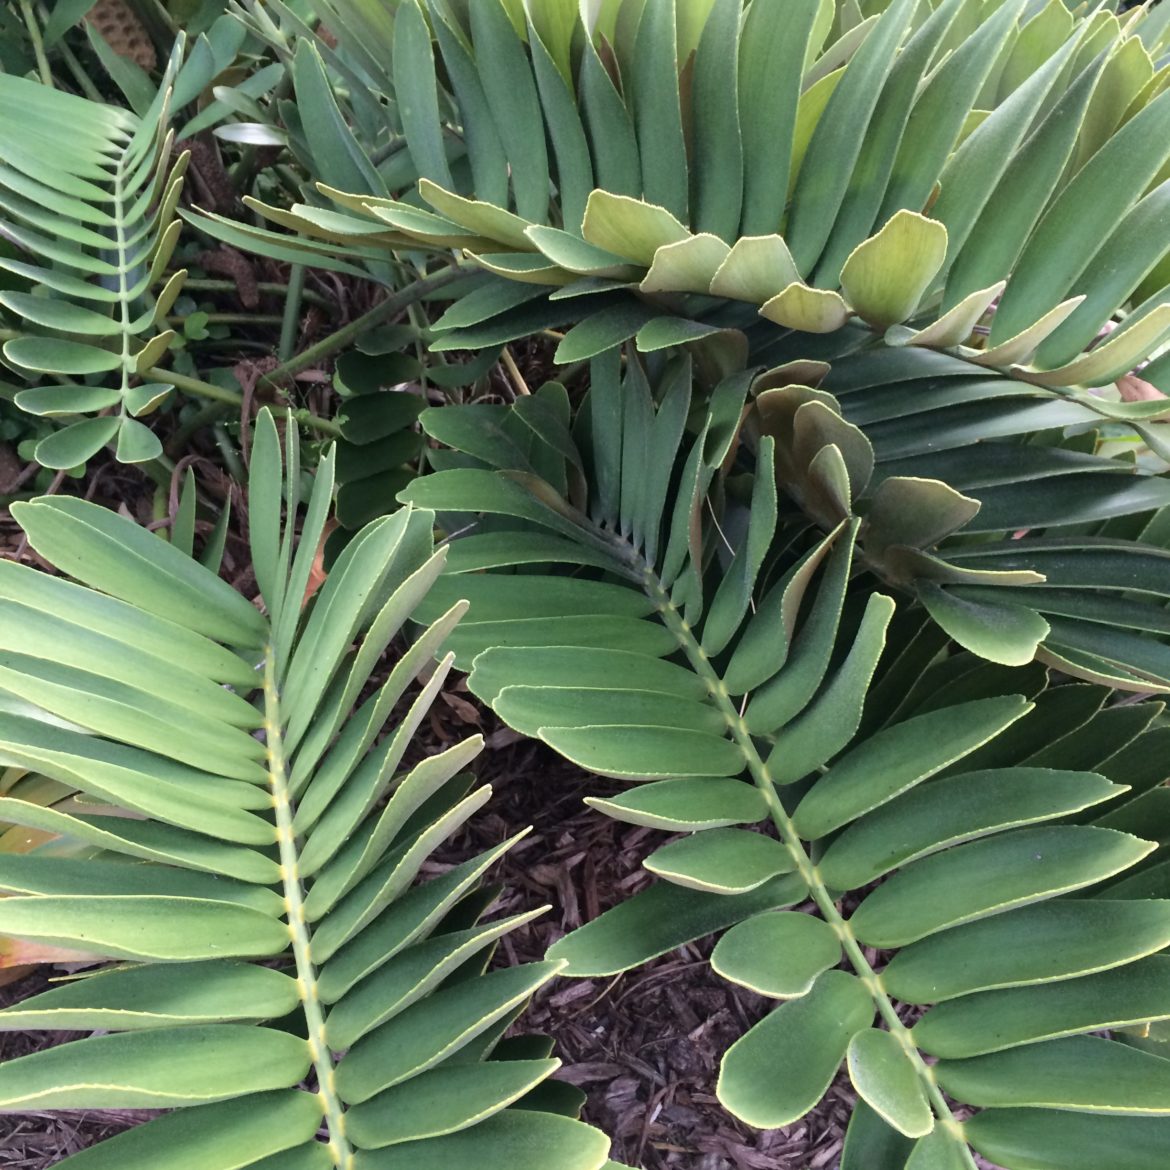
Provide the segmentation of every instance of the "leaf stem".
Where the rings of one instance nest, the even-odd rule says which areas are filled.
[[[82,66],[76,55],[63,37],[56,45],[67,67],[81,90],[90,100],[100,103],[104,103],[104,98]],[[37,4],[37,13],[43,21],[48,22],[49,16],[44,4]]]
[[[276,830],[285,906],[297,976],[297,984],[307,1024],[308,1042],[324,1110],[328,1136],[328,1147],[333,1164],[341,1170],[350,1170],[354,1161],[353,1150],[346,1136],[344,1107],[336,1092],[334,1062],[326,1040],[325,1020],[319,997],[316,969],[312,959],[311,942],[304,911],[304,891],[299,870],[299,860],[293,821],[294,815],[282,735],[281,704],[275,669],[275,649],[269,644],[264,657],[264,710],[269,782],[275,812]]]
[[[504,346],[501,355],[501,359],[517,397],[529,396],[531,392],[508,347]]]
[[[282,362],[287,362],[292,356],[297,337],[297,327],[304,289],[306,270],[304,264],[293,264],[290,269],[288,286],[281,327],[278,349],[278,359]]]
[[[454,281],[475,268],[470,262],[463,261],[453,264],[430,276],[414,281],[375,306],[360,317],[276,367],[261,380],[273,386],[343,349],[365,332]]]
[[[313,414],[307,410],[293,410],[293,417],[299,424],[312,428],[318,433],[332,439],[343,438],[342,426],[333,419],[327,419]]]
[[[45,50],[40,28],[37,22],[30,0],[20,0],[20,7],[23,19],[27,29],[42,83],[50,88],[54,87],[52,74]]]
[[[168,383],[185,392],[200,397],[236,406],[242,404],[243,398],[242,393],[173,371],[157,367],[153,367],[143,372],[144,379],[151,382]]]

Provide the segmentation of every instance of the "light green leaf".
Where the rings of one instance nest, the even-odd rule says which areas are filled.
[[[597,977],[613,975],[759,913],[792,905],[805,895],[806,886],[791,873],[775,879],[743,895],[729,895],[703,893],[662,882],[627,899],[552,945],[546,957],[568,963],[562,973],[569,977]]]
[[[938,1004],[914,1027],[915,1040],[924,1050],[939,1057],[962,1058],[997,1052],[1022,1044],[1170,1017],[1170,956],[1154,955],[1122,967],[1044,986],[988,991]]]
[[[530,1110],[512,1110],[498,1113],[474,1127],[424,1142],[409,1142],[359,1153],[355,1160],[356,1170],[449,1170],[453,1166],[473,1161],[480,1170],[546,1170],[552,1160],[558,1170],[600,1170],[605,1164],[610,1140],[599,1131],[572,1119]]]
[[[808,584],[808,578],[826,554],[828,562],[811,608],[786,654],[776,656],[771,665],[782,667],[776,675],[755,691],[747,708],[745,718],[748,729],[756,734],[768,734],[800,714],[816,692],[828,667],[832,647],[835,641],[851,567],[856,525],[836,530],[796,568],[791,579],[781,581],[774,592],[781,592],[780,605],[749,628],[749,635],[764,639],[755,657],[774,641],[777,623],[786,635],[781,644],[788,643],[797,615],[796,609]],[[768,596],[763,605],[774,606],[773,596]],[[847,532],[846,540],[838,538],[839,531]]]
[[[1050,625],[1040,614],[1026,606],[992,598],[981,602],[962,597],[929,581],[919,581],[916,586],[918,597],[934,621],[964,647],[991,661],[1012,666],[1024,666],[1035,657],[1037,649],[1050,632]]]
[[[606,251],[641,265],[651,266],[658,248],[690,239],[690,233],[668,210],[652,203],[598,189],[589,196],[582,227],[585,240]]]
[[[292,1087],[304,1077],[312,1061],[305,1040],[277,1030],[236,1025],[205,1025],[180,1028],[164,1028],[88,1038],[7,1061],[0,1067],[0,1107],[7,1110],[41,1108],[155,1108],[198,1104],[231,1098],[245,1093]]]
[[[842,291],[854,311],[872,325],[882,328],[901,322],[912,316],[946,256],[947,234],[944,225],[910,210],[900,210],[889,219],[877,234],[857,246],[845,262],[840,279]]]
[[[692,672],[673,663],[619,649],[550,647],[525,649],[492,648],[477,656],[469,681],[471,692],[490,704],[505,686],[557,687],[570,683],[576,688],[585,687],[607,691],[615,678],[643,693],[651,692],[693,701],[707,699],[708,693],[705,683]]]
[[[798,561],[762,599],[733,652],[724,674],[723,681],[732,695],[743,694],[768,681],[786,662],[800,607],[816,572],[846,527],[841,524]]]
[[[92,844],[115,853],[170,864],[178,863],[190,868],[237,878],[243,881],[271,883],[279,881],[279,868],[274,861],[253,850],[164,824],[129,818],[88,818],[74,817],[29,801],[0,797],[0,814],[6,822],[65,836]]]
[[[899,795],[993,738],[1030,710],[1030,705],[1020,697],[1008,696],[976,701],[918,716],[877,733],[835,763],[798,805],[792,821],[805,839],[818,839]]]
[[[823,878],[834,888],[843,890],[863,887],[888,871],[917,858],[976,837],[1080,811],[1119,794],[1121,787],[1091,773],[1057,771],[1038,768],[1007,768],[950,776],[919,786],[850,824],[832,843],[818,864]]]
[[[644,271],[641,266],[631,264],[623,258],[567,232],[546,226],[532,225],[525,230],[526,241],[534,245],[555,265],[568,271],[592,277],[601,277],[622,281],[637,280]]]
[[[176,1110],[71,1156],[76,1170],[151,1170],[164,1158],[174,1170],[239,1170],[273,1154],[279,1154],[312,1141],[324,1115],[318,1095],[297,1091],[283,1091]]]
[[[1170,1129],[1162,1118],[1097,1116],[1062,1110],[1017,1108],[986,1110],[964,1124],[967,1139],[983,1155],[1012,1170],[1095,1170],[1116,1160],[1120,1150],[1125,1152],[1126,1170],[1160,1170],[1170,1155]]]
[[[117,389],[72,384],[64,385],[40,386],[20,391],[15,397],[16,404],[28,413],[43,417],[63,416],[100,411],[117,404],[121,395]]]
[[[1170,909],[1164,901],[1064,899],[1037,904],[961,926],[942,935],[929,937],[900,951],[883,972],[883,981],[891,993],[911,1003],[939,1002],[985,989],[1066,979],[1116,967],[1161,950],[1170,938]]]
[[[648,202],[657,205],[684,220],[688,218],[688,169],[679,80],[680,67],[676,21],[676,0],[644,0],[638,21],[629,76],[627,102],[631,109],[641,162],[643,196]]]
[[[418,190],[423,199],[440,214],[468,229],[472,233],[498,241],[506,247],[528,252],[533,246],[525,233],[530,224],[524,219],[490,203],[464,198],[425,178],[419,180]]]
[[[557,1060],[514,1060],[477,1063],[454,1063],[441,1065],[351,1108],[346,1115],[346,1131],[356,1146],[369,1150],[455,1133],[477,1123],[507,1107],[544,1080],[561,1065]]]
[[[158,616],[172,620],[196,632],[234,644],[254,647],[262,644],[266,625],[258,612],[229,585],[167,544],[158,549],[158,539],[127,519],[85,501],[56,498],[14,505],[14,510],[32,545],[47,559],[86,584],[133,603]]]
[[[925,78],[896,158],[878,222],[905,207],[916,211],[927,204],[939,173],[952,154],[969,114],[981,103],[980,92],[1002,61],[1002,54],[1016,38],[1016,22],[1024,7],[1023,0],[1011,0],[982,15],[979,27],[967,37]]]
[[[341,1051],[349,1048],[360,1038],[427,995],[462,965],[506,934],[542,915],[545,907],[461,931],[443,933],[405,949],[347,993],[334,1006],[327,1019],[326,1036],[332,1049]]]
[[[841,944],[833,930],[822,920],[808,914],[782,911],[757,915],[732,927],[717,943],[711,958],[712,969],[724,978],[748,988],[758,994],[781,999],[797,998],[808,993],[821,973],[841,962]]]
[[[848,319],[848,305],[836,291],[815,289],[798,282],[790,284],[760,307],[760,315],[785,327],[799,331],[818,334],[834,332],[844,327]]]
[[[82,465],[114,438],[119,429],[119,420],[115,415],[84,420],[61,429],[38,443],[34,453],[37,461],[46,467],[67,470]]]
[[[475,63],[492,116],[508,159],[517,214],[525,220],[535,223],[547,223],[550,192],[550,173],[542,113],[534,76],[518,34],[500,3],[470,5],[469,20],[475,52]],[[454,184],[447,182],[440,185],[450,189]]]
[[[755,0],[747,9],[741,34],[738,91],[743,147],[743,204],[740,233],[744,238],[779,231],[790,186],[789,170],[793,157],[798,105],[807,54],[819,48],[814,30],[821,0]]]
[[[11,935],[116,958],[172,961],[228,957],[248,957],[279,954],[288,946],[289,934],[287,925],[255,910],[225,902],[167,897],[52,897],[0,898],[0,931]]]
[[[710,281],[710,294],[760,305],[767,303],[791,285],[799,281],[799,275],[784,239],[778,235],[744,236],[738,238]]]
[[[542,740],[587,770],[624,779],[659,779],[669,777],[738,775],[746,766],[742,750],[733,743],[708,733],[684,729],[674,730],[651,726],[606,725],[582,727],[543,727],[539,735]]]
[[[587,804],[610,817],[623,822],[671,831],[694,831],[758,822],[768,815],[767,803],[757,788],[737,780],[702,778],[687,780],[666,780],[643,785],[629,792],[611,798],[585,797]]]
[[[640,160],[632,123],[624,102],[592,42],[587,37],[582,52],[580,81],[581,103],[587,135],[593,153],[595,178],[599,189],[622,195],[639,196],[642,190]]]
[[[0,1029],[42,1029],[67,1031],[152,1029],[190,1023],[215,1023],[233,1020],[259,1020],[279,1018],[295,1010],[299,1001],[296,982],[286,974],[257,965],[213,960],[205,962],[177,963],[116,969],[64,984],[25,999],[0,1012]]]
[[[472,981],[454,983],[409,1008],[354,1044],[336,1069],[337,1094],[349,1105],[361,1102],[428,1069],[459,1050],[523,1002],[560,970],[563,964],[551,961],[495,971]]]
[[[761,834],[734,828],[720,828],[697,833],[660,847],[643,862],[647,869],[668,881],[688,888],[720,894],[741,894],[757,888],[780,874],[791,872],[795,867],[795,859],[779,841]]]
[[[976,1164],[964,1140],[947,1126],[937,1125],[929,1134],[915,1142],[913,1150],[904,1170],[977,1170]]]
[[[779,1128],[800,1118],[820,1101],[840,1066],[853,1035],[869,1026],[874,1014],[874,1003],[857,978],[842,971],[824,971],[807,995],[781,1004],[732,1045],[723,1058],[716,1093],[721,1103],[744,1122],[763,1129]],[[780,1043],[794,1058],[777,1063],[775,1056]]]
[[[1162,343],[1170,330],[1170,305],[1161,305],[1130,325],[1119,330],[1085,356],[1057,369],[1037,372],[1036,379],[1040,384],[1064,386],[1074,384],[1093,386],[1106,385],[1134,369],[1156,348]]]
[[[163,455],[163,448],[160,440],[150,428],[130,417],[123,417],[120,421],[116,449],[116,454],[119,461],[125,463],[142,463],[154,460]]]
[[[880,483],[873,497],[866,519],[863,539],[867,550],[879,555],[886,546],[897,544],[920,548],[932,547],[971,521],[980,511],[980,501],[962,494],[947,484],[937,480],[892,475]]]
[[[847,1057],[850,1079],[861,1097],[892,1126],[907,1137],[918,1138],[932,1132],[935,1120],[923,1086],[922,1079],[909,1054],[896,1037],[887,1031],[868,1029],[854,1034],[849,1044]]]
[[[700,232],[709,232],[729,242],[737,237],[743,198],[743,147],[739,107],[738,68],[740,56],[741,0],[720,0],[704,4],[693,16],[706,19],[697,46],[692,87],[693,138],[695,142],[691,197],[692,221]],[[685,6],[679,14],[680,30],[687,12]],[[685,61],[687,54],[684,46],[680,54]]]
[[[463,895],[467,893],[499,857],[522,837],[523,833],[457,866],[440,876],[409,890],[324,964],[321,969],[318,985],[323,1003],[335,1003],[354,985],[389,961],[405,947],[429,934]]]
[[[443,145],[431,35],[417,0],[409,0],[396,10],[393,46],[393,67],[398,108],[407,142],[420,174],[449,189],[453,185]]]
[[[556,13],[557,4],[528,5],[528,41],[545,120],[556,163],[556,182],[563,221],[572,232],[579,232],[588,194],[594,187],[593,170],[588,141],[573,90],[575,85],[569,45],[573,38],[576,13],[573,0],[559,0],[560,14]],[[551,31],[547,17],[560,17],[559,25],[548,41],[544,36]],[[537,24],[544,24],[544,31],[538,31]]]
[[[934,1070],[943,1089],[960,1100],[981,1107],[1041,1107],[1071,1109],[1085,1113],[1170,1114],[1170,1062],[1114,1040],[1078,1035],[965,1059],[939,1061]]]
[[[492,253],[480,251],[473,255],[474,262],[487,271],[511,280],[544,286],[559,287],[570,283],[573,277],[556,265],[548,262],[544,257],[537,254],[504,252]]]
[[[895,608],[892,598],[876,593],[870,595],[861,624],[847,657],[830,682],[800,715],[777,731],[777,743],[767,760],[769,772],[778,784],[792,783],[821,766],[851,741],[860,723],[865,700],[873,674],[885,645],[885,634]]]
[[[910,334],[894,329],[887,333],[886,340],[891,345],[910,345],[944,349],[970,343],[971,335],[995,300],[1002,294],[1006,281],[1000,281],[985,289],[973,291],[931,324]]]
[[[545,727],[555,728],[622,725],[701,730],[718,734],[725,731],[726,725],[722,715],[712,707],[662,695],[618,688],[606,692],[593,688],[508,686],[499,692],[492,704],[493,708],[510,726],[526,735],[539,736]]]
[[[806,276],[811,272],[828,239],[885,80],[917,5],[913,0],[894,0],[878,19],[850,61],[815,128],[797,179],[786,235],[799,271]]]
[[[905,1170],[906,1160],[911,1151],[912,1143],[890,1126],[860,1098],[854,1107],[846,1132],[840,1170]]]
[[[960,846],[910,864],[870,894],[854,914],[850,923],[858,938],[874,946],[902,946],[936,931],[1019,906],[1083,888],[1125,870],[1149,854],[1157,846],[1111,830],[1066,826],[1025,829]],[[937,895],[943,889],[950,891],[945,901]]]
[[[1170,93],[1160,95],[1116,133],[1073,178],[1038,225],[1019,260],[993,320],[989,343],[994,348],[1029,327],[1046,308],[1066,296],[1074,280],[1084,269],[1121,214],[1131,208],[1158,172],[1170,151]],[[1073,246],[1072,240],[1085,240],[1089,246]]]
[[[0,303],[25,319],[46,327],[70,333],[82,333],[97,337],[109,337],[119,333],[119,323],[109,316],[68,302],[48,297],[10,291],[0,292]]]
[[[716,235],[704,233],[659,248],[655,251],[652,264],[638,287],[644,293],[669,292],[684,292],[707,293],[716,274],[730,255],[728,245]]]

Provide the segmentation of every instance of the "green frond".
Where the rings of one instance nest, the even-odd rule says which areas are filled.
[[[405,383],[419,374],[419,361],[405,353],[373,354],[354,352],[341,355],[335,366],[334,387],[342,397],[335,477],[337,484],[336,518],[342,533],[330,542],[330,553],[347,537],[387,510],[388,501],[414,477],[413,465],[422,452],[423,438],[414,424],[425,405],[423,397],[404,391],[384,391],[384,385]]]
[[[472,526],[474,513],[498,511],[541,527],[545,535],[477,523],[472,538],[458,542],[451,564],[461,571],[560,558],[639,578],[629,554],[582,524],[582,512],[631,541],[694,615],[695,578],[713,574],[703,645],[710,656],[732,647],[728,682],[755,691],[774,660],[777,617],[755,617],[765,650],[733,645],[775,533],[800,530],[793,508],[823,534],[822,544],[778,583],[765,578],[785,613],[781,632],[787,637],[809,577],[836,544],[842,590],[853,558],[887,588],[911,596],[955,641],[990,661],[1020,667],[1038,653],[1065,672],[1141,693],[1170,689],[1170,665],[1165,637],[1167,483],[1126,461],[1092,453],[1084,444],[1041,445],[1036,433],[1071,425],[1093,426],[1099,417],[1077,402],[981,372],[945,355],[897,349],[844,355],[832,364],[800,362],[731,377],[716,385],[704,426],[719,439],[713,454],[703,456],[703,431],[695,436],[690,358],[669,359],[652,388],[631,350],[622,376],[616,351],[594,360],[588,406],[574,427],[561,386],[550,384],[514,407],[479,405],[426,411],[422,422],[428,434],[465,454],[457,467],[438,454],[439,473],[411,487],[403,497],[464,515],[457,528]],[[721,500],[728,457],[737,461],[734,482],[752,519],[734,556],[716,531],[699,538],[687,525],[701,522],[705,497]],[[498,619],[479,606],[453,645],[469,665],[474,625]],[[592,613],[581,599],[567,595],[545,617]],[[580,451],[569,435],[583,424],[592,429]]]
[[[173,339],[165,318],[180,291],[185,273],[176,273],[162,286],[162,277],[179,238],[176,211],[187,155],[171,160],[173,136],[168,130],[173,88],[181,78],[181,37],[157,95],[142,116],[64,93],[23,78],[0,74],[0,232],[17,246],[16,257],[0,256],[9,278],[0,297],[0,322],[4,360],[32,386],[16,394],[16,404],[30,413],[61,419],[66,425],[36,446],[36,460],[52,468],[75,468],[109,443],[123,462],[146,462],[162,453],[157,437],[138,419],[152,412],[173,387],[153,375]],[[49,143],[70,145],[46,153]]]
[[[1105,1143],[1163,1158],[1170,1152],[1170,1063],[1131,1044],[1128,1030],[1170,1017],[1164,842],[1169,829],[1161,702],[1106,706],[1112,686],[1167,690],[1164,551],[1149,544],[1092,534],[1093,524],[1036,522],[1037,535],[1012,540],[1045,455],[1070,476],[1115,474],[1118,463],[1053,447],[957,441],[946,453],[973,469],[964,491],[893,462],[942,457],[933,448],[888,450],[848,410],[877,409],[908,380],[848,359],[834,366],[837,393],[786,383],[785,369],[728,377],[693,411],[689,358],[659,364],[651,381],[632,349],[596,358],[580,419],[554,428],[564,391],[553,383],[515,406],[444,407],[421,416],[428,434],[455,448],[401,497],[442,513],[453,539],[446,572],[417,614],[425,622],[458,596],[472,605],[450,645],[474,692],[516,730],[537,737],[580,766],[639,786],[590,804],[610,817],[674,834],[645,860],[658,882],[553,946],[571,976],[606,977],[717,931],[713,969],[777,1003],[725,1053],[717,1093],[735,1115],[765,1129],[790,1124],[815,1106],[843,1065],[859,1095],[846,1163],[861,1167],[973,1166],[971,1148],[1013,1170],[1030,1170],[1038,1147],[1058,1165],[1088,1169]],[[980,495],[994,464],[1020,489],[1016,498]],[[918,354],[932,369],[918,393],[950,386],[939,355]],[[1053,1127],[1051,1110],[1069,1111],[1071,1144]],[[1117,633],[1122,609],[1146,632]],[[1051,678],[1044,662],[1091,682]],[[1133,499],[1133,518],[1164,504]],[[983,1111],[967,1122],[954,1103]],[[791,909],[811,898],[813,916]]]
[[[577,361],[636,335],[640,350],[651,350],[650,314],[759,333],[759,318],[802,334],[833,333],[855,322],[897,344],[937,348],[1026,380],[1061,387],[1103,387],[1160,351],[1170,337],[1165,301],[1165,204],[1170,162],[1170,100],[1160,62],[1169,35],[1165,17],[1143,9],[1123,23],[1106,11],[971,0],[893,0],[861,8],[813,0],[733,0],[695,5],[676,0],[618,3],[611,43],[569,7],[555,18],[496,0],[469,8],[419,0],[379,27],[374,43],[392,51],[396,68],[379,74],[396,99],[419,198],[437,214],[420,213],[414,193],[397,201],[321,189],[356,216],[348,230],[328,235],[307,211],[259,210],[303,235],[323,240],[340,257],[370,241],[359,222],[387,222],[419,247],[466,250],[495,278],[480,296],[484,321],[497,317],[500,330],[486,343],[462,326],[443,339],[453,345],[488,344],[521,336],[531,318],[512,319],[507,282],[537,283],[551,325],[595,326],[588,346],[562,347],[561,361]],[[330,5],[355,52],[363,6],[335,0]],[[450,153],[447,130],[466,133],[466,161]],[[1092,349],[1101,329],[1121,324],[1109,346]],[[331,168],[327,185],[336,189],[346,168]],[[619,306],[629,306],[624,326],[611,325]]]
[[[107,964],[0,1011],[0,1029],[101,1032],[0,1064],[0,1110],[138,1108],[175,1110],[62,1162],[74,1166],[230,1168],[245,1166],[392,1168],[446,1167],[470,1155],[495,1170],[601,1169],[609,1146],[604,1136],[570,1117],[541,1111],[533,1090],[558,1067],[548,1047],[500,1039],[531,995],[563,967],[558,960],[489,970],[495,942],[540,911],[486,921],[482,877],[515,838],[423,882],[418,876],[434,849],[480,809],[491,793],[466,770],[483,745],[478,736],[409,764],[406,753],[452,662],[427,670],[467,605],[448,604],[382,676],[377,665],[442,573],[444,553],[433,549],[433,514],[408,507],[357,532],[310,603],[304,594],[333,490],[333,456],[322,458],[300,523],[297,430],[262,412],[250,463],[251,545],[263,608],[248,601],[180,547],[88,502],[54,496],[13,506],[33,548],[73,578],[51,577],[8,560],[0,564],[2,650],[0,841],[0,923],[6,962],[64,960]]]

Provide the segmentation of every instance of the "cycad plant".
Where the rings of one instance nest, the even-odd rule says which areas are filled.
[[[1108,702],[1112,689],[1167,690],[1165,511],[1163,401],[1126,402],[1112,384],[1152,357],[1143,378],[1163,378],[1170,116],[1163,59],[1170,10],[1054,3],[619,0],[601,5],[403,2],[386,21],[332,0],[340,44],[394,62],[392,111],[420,180],[397,200],[322,180],[320,205],[259,210],[306,241],[247,228],[259,247],[462,249],[486,274],[436,325],[434,349],[478,349],[561,329],[557,362],[593,360],[588,397],[554,384],[514,403],[427,412],[436,470],[402,497],[440,511],[457,540],[431,605],[466,595],[474,616],[452,642],[475,692],[509,722],[595,772],[649,783],[596,806],[612,816],[684,835],[647,860],[660,883],[558,945],[573,974],[609,974],[716,930],[715,969],[779,1004],[725,1055],[719,1096],[754,1125],[781,1126],[813,1107],[843,1062],[860,1097],[845,1151],[846,1170],[973,1166],[971,1147],[1009,1169],[1161,1166],[1170,1150],[1166,1061],[1153,1052],[1167,1008],[1163,772],[1161,706]],[[1125,422],[1135,458],[1105,457]]]
[[[375,522],[347,546],[292,649],[303,582],[272,490],[253,489],[254,557],[272,625],[236,604],[237,625],[197,631],[269,655],[292,769],[282,781],[298,794],[308,942],[291,914],[292,958],[329,969],[364,938],[376,875],[401,863],[374,810],[374,764],[333,794],[331,759],[350,750],[349,686],[388,601],[370,561],[392,531],[425,562],[432,512],[452,537],[445,571],[394,614],[428,630],[467,598],[472,611],[448,641],[474,692],[507,722],[593,771],[643,784],[594,804],[602,813],[674,834],[646,862],[659,882],[555,947],[568,975],[607,975],[717,931],[713,967],[777,1004],[725,1054],[718,1095],[743,1120],[772,1128],[802,1116],[844,1066],[857,1092],[842,1170],[971,1170],[975,1150],[1009,1170],[1153,1170],[1170,1158],[1170,1064],[1163,1055],[1170,1000],[1165,717],[1155,695],[1170,691],[1165,400],[1128,401],[1114,384],[1136,369],[1154,387],[1164,379],[1170,163],[1169,8],[1014,0],[474,0],[407,0],[387,6],[331,0],[319,6],[338,45],[318,54],[296,12],[278,3],[240,7],[288,62],[296,104],[278,105],[300,156],[336,160],[304,206],[254,207],[283,231],[195,215],[203,230],[288,260],[376,274],[379,257],[466,252],[482,270],[431,330],[431,351],[486,349],[553,331],[558,364],[590,366],[506,405],[447,406],[422,415],[434,471],[400,495],[414,510]],[[556,1167],[602,1162],[589,1130],[505,1108],[475,1129],[355,1154],[372,1165],[450,1166],[484,1135]],[[30,663],[1,684],[97,736],[131,735],[119,704],[64,703],[59,672],[88,666]],[[373,1030],[319,1077],[333,1140],[364,1105],[347,1086],[364,1050],[394,1063],[418,1003]],[[34,742],[4,756],[107,802],[128,801],[104,755],[97,780],[36,745],[34,734],[106,741],[19,715]],[[219,804],[261,821],[238,796],[263,769],[250,722],[217,744]],[[92,537],[77,504],[25,508],[33,547],[81,571],[55,524]],[[278,802],[261,843],[225,817],[213,827],[237,848],[267,845],[271,864],[292,863]],[[163,779],[176,786],[208,743],[169,738]],[[316,1008],[303,1000],[309,1045],[284,1088],[323,1060]],[[151,595],[168,621],[194,592],[177,573]],[[421,835],[463,807],[456,791],[402,826]],[[365,621],[371,629],[344,682],[322,677]],[[122,750],[161,752],[153,707]],[[326,507],[319,481],[306,526],[312,548]],[[323,1040],[345,1047],[355,1033],[327,1016]],[[363,933],[333,954],[329,937],[348,923]],[[42,941],[85,951],[85,939],[61,932]],[[269,428],[253,468],[275,459]],[[123,579],[109,556],[95,585]],[[468,1067],[450,1057],[420,1078]]]
[[[419,617],[430,620],[457,596],[472,606],[451,644],[474,692],[508,723],[591,771],[641,784],[625,794],[588,801],[604,815],[674,834],[644,862],[660,881],[553,946],[571,976],[608,976],[717,931],[713,970],[777,1003],[724,1054],[717,1093],[728,1109],[755,1127],[783,1127],[813,1108],[843,1064],[861,1101],[851,1120],[842,1170],[917,1170],[974,1166],[969,1146],[1009,1170],[1159,1167],[1170,1154],[1170,1068],[1147,1024],[1170,1015],[1170,911],[1167,892],[1166,728],[1160,702],[1108,706],[1109,688],[1050,676],[1028,643],[1026,611],[1001,617],[1000,645],[1024,647],[1019,666],[990,662],[956,647],[898,580],[883,580],[885,555],[940,541],[939,517],[964,511],[941,483],[887,478],[866,517],[852,515],[832,473],[808,486],[811,510],[838,510],[822,529],[795,505],[790,468],[832,467],[841,450],[809,433],[768,434],[767,424],[792,403],[746,374],[720,382],[694,425],[690,362],[676,359],[653,384],[632,352],[595,361],[588,398],[572,431],[564,389],[554,384],[512,406],[443,407],[422,416],[428,432],[456,449],[434,453],[441,470],[414,482],[402,498],[438,510],[461,536]],[[1089,552],[1049,544],[1054,589],[998,588],[1065,599],[1107,640],[1122,608],[1164,631],[1167,553],[1088,540]],[[954,573],[979,582],[979,544]],[[1161,660],[1168,649],[1154,634],[1132,639]],[[962,591],[946,607],[979,609]]]
[[[1162,63],[1170,21],[1166,8],[1115,15],[1109,3],[1069,7],[1018,0],[900,0],[866,5],[819,0],[631,0],[602,5],[491,3],[469,6],[408,0],[382,28],[385,53],[414,50],[393,77],[402,133],[421,177],[417,195],[397,200],[320,185],[333,208],[257,209],[342,249],[380,242],[464,249],[495,276],[439,328],[493,322],[479,333],[497,343],[543,328],[576,325],[559,354],[568,363],[633,337],[644,352],[742,330],[752,339],[776,336],[759,318],[801,335],[833,333],[858,320],[892,345],[936,348],[1140,423],[1159,417],[1160,405],[1116,406],[1075,388],[1107,385],[1155,352],[1170,332],[1170,310],[1164,303],[1170,109]],[[465,158],[448,159],[453,118]],[[1118,312],[1123,320],[1105,344],[1093,345]],[[332,6],[357,21],[357,6],[335,0]],[[472,338],[458,333],[442,343],[462,347]]]
[[[537,1089],[558,1065],[541,1038],[501,1038],[530,996],[562,967],[557,960],[489,971],[493,943],[533,914],[481,921],[494,898],[482,876],[515,838],[421,883],[418,872],[438,845],[481,808],[491,792],[466,770],[482,745],[478,736],[407,764],[413,736],[452,665],[450,653],[428,670],[467,605],[448,605],[378,679],[377,663],[442,571],[429,512],[405,509],[356,535],[311,603],[301,603],[332,495],[332,455],[322,458],[300,526],[298,437],[289,426],[284,460],[276,423],[267,411],[259,419],[251,466],[251,543],[263,612],[181,550],[86,501],[47,497],[15,508],[32,546],[76,581],[0,562],[2,687],[24,710],[0,715],[0,760],[77,790],[73,812],[11,795],[0,799],[0,819],[83,848],[0,855],[0,931],[81,965],[105,963],[0,1012],[0,1028],[98,1032],[0,1065],[0,1110],[121,1107],[174,1110],[68,1160],[79,1167],[445,1168],[472,1157],[483,1167],[597,1170],[608,1162],[605,1136],[571,1118],[575,1102]]]
[[[601,6],[403,3],[386,22],[332,0],[340,44],[365,61],[374,45],[394,61],[395,118],[420,176],[417,194],[397,200],[320,185],[332,208],[257,209],[316,240],[245,229],[254,242],[365,256],[372,245],[466,250],[488,272],[435,325],[431,350],[492,348],[543,330],[566,328],[555,359],[576,364],[630,340],[644,354],[692,350],[704,394],[727,372],[781,366],[765,404],[787,493],[824,527],[877,508],[867,544],[889,580],[909,586],[953,638],[994,661],[1021,664],[1037,651],[1072,672],[1136,689],[1168,676],[1115,607],[1123,631],[1104,638],[1069,592],[1020,594],[1023,586],[1084,584],[1083,524],[1118,522],[1091,538],[1126,536],[1161,545],[1161,530],[1121,519],[1167,503],[1166,483],[1124,461],[1087,458],[1105,428],[1126,429],[1151,470],[1164,468],[1166,400],[1124,401],[1114,383],[1153,355],[1142,377],[1158,382],[1170,317],[1165,295],[1170,116],[1163,59],[1170,9],[1114,14],[1107,3],[1071,12],[1059,2],[833,4],[831,0],[614,3]],[[944,565],[929,550],[959,527],[968,532],[1045,532],[1044,538],[961,552]],[[883,522],[914,513],[915,534],[891,541]],[[1161,617],[1147,613],[1138,629],[1162,629]],[[206,216],[208,230],[238,233]]]
[[[0,330],[3,357],[17,375],[36,384],[24,389],[14,385],[16,404],[30,413],[62,419],[67,425],[38,444],[35,458],[46,467],[77,467],[109,442],[123,462],[143,462],[161,454],[161,443],[139,418],[154,410],[173,386],[159,380],[156,368],[175,336],[165,322],[187,275],[182,270],[156,288],[176,246],[181,226],[176,213],[187,156],[171,160],[173,132],[169,131],[170,82],[182,54],[181,40],[161,89],[143,116],[0,73],[0,235],[16,246],[1,255]],[[65,135],[69,149],[47,150]]]

